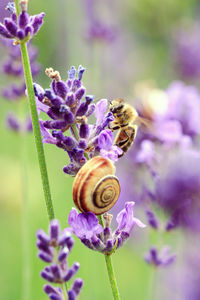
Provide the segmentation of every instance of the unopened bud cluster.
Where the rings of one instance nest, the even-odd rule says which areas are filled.
[[[46,263],[50,264],[41,272],[41,277],[46,280],[52,283],[60,284],[62,286],[66,282],[70,281],[75,275],[79,269],[80,265],[77,261],[68,269],[67,260],[68,256],[72,249],[74,242],[71,233],[68,229],[64,229],[60,234],[60,226],[58,221],[55,219],[51,221],[49,228],[49,236],[42,230],[38,230],[37,235],[38,240],[37,242],[37,246],[39,250],[38,257]],[[44,286],[44,290],[48,295],[50,299],[63,300],[63,292],[61,288],[55,288],[48,284]],[[79,294],[83,284],[83,281],[80,279],[76,279],[73,284],[71,289],[68,292],[68,299],[73,300]]]
[[[87,161],[86,157],[91,158],[98,155],[108,158],[114,161],[118,160],[118,155],[123,152],[114,143],[114,138],[112,132],[108,127],[109,123],[114,120],[113,114],[110,111],[106,112],[108,108],[108,103],[107,99],[101,99],[95,104],[93,103],[94,97],[86,94],[86,90],[82,83],[82,79],[85,69],[80,65],[77,71],[73,65],[68,72],[68,79],[63,81],[58,71],[55,71],[51,68],[46,69],[46,74],[52,79],[50,88],[44,90],[40,85],[34,83],[36,102],[38,110],[46,113],[51,120],[40,120],[41,133],[43,137],[43,143],[49,143],[53,144],[67,152],[71,163],[63,168],[64,172],[71,175],[76,175],[78,171],[83,165]],[[94,113],[97,122],[89,125],[88,118]],[[69,136],[69,131],[69,130],[72,136]]]
[[[43,23],[44,13],[36,14],[38,15],[29,16],[29,15],[25,9],[27,5],[22,5],[22,10],[18,17],[17,16],[16,12],[15,5],[11,3],[9,3],[7,7],[7,9],[11,12],[11,16],[8,18],[4,18],[4,22],[0,24],[0,35],[5,38],[12,39],[13,39],[17,42],[15,43],[19,43],[24,40],[26,41],[33,37],[35,35],[36,35]]]

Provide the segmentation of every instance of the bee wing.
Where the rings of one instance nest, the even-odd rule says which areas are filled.
[[[143,125],[148,128],[151,128],[152,126],[152,121],[151,121],[148,119],[138,116],[135,123],[138,125]]]

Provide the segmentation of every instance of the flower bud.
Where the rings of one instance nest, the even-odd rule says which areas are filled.
[[[77,100],[81,100],[85,93],[85,88],[80,88],[76,91],[75,96],[75,97]]]
[[[56,94],[62,98],[65,99],[65,98],[67,94],[67,90],[68,92],[67,86],[64,81],[57,81],[55,84],[55,86]]]
[[[29,21],[29,16],[27,12],[26,11],[22,11],[19,16],[19,24],[20,28],[23,28],[21,29],[25,28],[26,24],[27,25]]]
[[[74,103],[76,99],[75,98],[74,94],[71,92],[67,94],[66,104],[69,106],[72,106]]]
[[[87,124],[81,124],[80,127],[79,134],[81,138],[87,139],[89,135],[89,125]]]
[[[12,19],[6,18],[4,22],[5,22],[6,29],[14,36],[16,35],[17,31],[17,25],[11,20]]]

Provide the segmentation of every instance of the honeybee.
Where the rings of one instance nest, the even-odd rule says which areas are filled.
[[[136,110],[130,104],[126,103],[123,99],[119,98],[118,98],[111,101],[109,109],[113,114],[115,118],[114,121],[111,122],[109,127],[112,131],[119,130],[117,134],[115,139],[114,144],[118,146],[123,152],[119,157],[123,156],[129,149],[130,147],[133,143],[135,139],[137,132],[138,127],[135,123],[138,118],[138,114]]]

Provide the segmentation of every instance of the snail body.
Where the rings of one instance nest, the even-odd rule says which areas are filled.
[[[73,183],[73,198],[74,202],[78,209],[82,212],[92,212],[96,215],[102,214],[111,209],[119,198],[120,190],[119,180],[115,175],[115,167],[111,161],[100,156],[96,156],[85,163],[82,167],[77,174]]]

